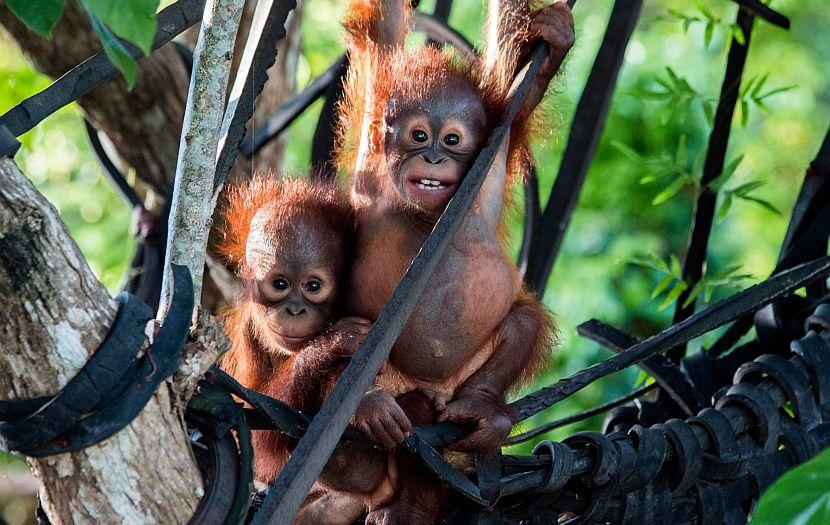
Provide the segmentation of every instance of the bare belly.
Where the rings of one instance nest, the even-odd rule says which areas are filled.
[[[408,322],[392,350],[386,372],[378,379],[394,396],[418,388],[430,391],[452,394],[459,385],[482,366],[493,352],[493,335],[508,313],[520,289],[516,270],[502,255],[498,245],[459,235],[446,252],[423,292]],[[371,238],[360,239],[352,270],[352,291],[350,295],[350,309],[353,314],[375,319],[420,247],[420,239],[412,240],[412,235],[395,228],[382,228]]]

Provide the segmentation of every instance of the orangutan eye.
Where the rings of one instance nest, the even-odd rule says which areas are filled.
[[[321,285],[320,281],[314,280],[310,280],[312,281],[307,282],[305,287],[306,291],[313,293],[318,292],[322,287],[322,283]]]
[[[443,140],[445,144],[451,146],[455,146],[459,144],[461,140],[461,138],[458,134],[452,133],[450,133],[445,136]]]
[[[287,280],[283,278],[277,278],[273,283],[274,288],[281,291],[287,290],[289,288],[289,284]]]
[[[420,129],[417,129],[412,132],[412,138],[415,142],[422,143],[427,141],[428,140],[428,136],[426,132]]]

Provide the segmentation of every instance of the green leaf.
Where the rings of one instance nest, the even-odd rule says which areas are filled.
[[[763,87],[769,77],[769,73],[765,73],[758,81],[752,91],[750,95],[753,97],[757,97],[760,93],[760,91]]]
[[[669,274],[664,276],[661,280],[656,286],[652,292],[651,297],[652,299],[656,298],[664,292],[665,290],[672,282],[675,278],[673,275]]]
[[[150,52],[157,24],[156,17],[156,11],[159,5],[159,0],[84,0],[87,10],[110,28],[114,34],[134,44],[146,54]]]
[[[753,180],[746,183],[740,185],[729,191],[733,193],[736,197],[743,198],[753,191],[759,188],[764,186],[766,182],[762,180]]]
[[[742,46],[746,46],[746,39],[743,31],[741,27],[736,24],[733,24],[731,30],[732,36],[737,43]]]
[[[752,196],[741,196],[742,199],[752,202],[762,207],[775,214],[780,216],[781,212],[773,205],[769,202],[763,199]]]
[[[745,156],[742,154],[732,159],[724,169],[722,176],[727,180],[732,177],[743,160]]]
[[[675,161],[676,165],[681,166],[685,166],[688,160],[687,147],[687,138],[685,134],[681,134],[678,140],[675,156]]]
[[[677,177],[672,182],[653,198],[652,205],[658,205],[664,203],[682,190],[686,183],[686,177]]]
[[[123,75],[130,89],[133,86],[136,78],[136,63],[123,45],[103,23],[95,15],[90,15],[91,25],[100,38],[107,56],[110,60]]]
[[[706,285],[704,288],[704,301],[708,304],[711,300],[712,295],[715,289],[715,287],[710,285]],[[709,345],[705,345],[703,346],[708,348]],[[710,336],[714,338],[714,335]]]
[[[701,101],[705,117],[710,124],[710,125],[714,122],[715,112],[715,108],[714,104],[710,101]]]
[[[708,48],[710,45],[712,40],[714,28],[714,23],[710,22],[706,24],[704,35],[704,47]]]
[[[761,499],[751,525],[818,525],[830,523],[830,450],[826,450],[814,459],[786,473],[768,489]]]
[[[679,279],[681,278],[681,267],[679,259],[673,254],[670,257],[670,265],[671,273]]]
[[[717,223],[719,224],[723,222],[727,215],[732,203],[732,195],[727,193],[724,197],[720,207],[717,214]]]
[[[715,20],[716,18],[706,5],[705,3],[700,0],[695,0],[695,3],[698,9],[707,19],[711,20]]]
[[[688,286],[685,282],[679,281],[681,282],[676,283],[672,289],[658,308],[658,311],[662,311],[673,303],[683,292]]]
[[[746,127],[748,121],[749,107],[748,103],[744,100],[742,100],[740,105],[741,109],[741,126]]]
[[[698,297],[702,291],[704,285],[702,281],[696,284],[692,289],[684,301],[682,307],[686,308],[692,304]]]
[[[42,36],[48,36],[54,28],[63,13],[65,6],[65,0],[6,0],[6,4],[13,13],[31,30]]]
[[[625,157],[637,163],[642,163],[644,159],[637,151],[625,144],[621,142],[615,140],[611,142],[611,146],[613,147],[621,154]]]
[[[757,100],[763,100],[772,96],[792,90],[797,88],[797,85],[790,85],[782,87],[773,89],[759,96]]]

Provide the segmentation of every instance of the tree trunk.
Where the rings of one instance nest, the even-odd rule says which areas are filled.
[[[0,395],[4,399],[23,399],[55,393],[71,379],[103,340],[115,316],[117,305],[93,275],[81,253],[70,237],[56,210],[30,183],[10,159],[0,160],[0,294],[3,298],[3,321],[0,326]],[[193,460],[182,415],[182,408],[170,382],[164,382],[139,416],[119,433],[99,444],[83,450],[29,461],[40,488],[40,494],[45,510],[54,524],[95,523],[186,523],[196,509],[201,493],[201,476]],[[198,374],[204,365],[190,367]]]

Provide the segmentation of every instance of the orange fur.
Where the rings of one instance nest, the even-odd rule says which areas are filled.
[[[322,219],[338,234],[347,235],[353,228],[353,213],[335,184],[313,183],[303,179],[279,177],[272,172],[266,174],[257,174],[251,181],[229,187],[226,193],[227,202],[222,212],[224,226],[220,231],[221,238],[217,249],[219,253],[229,264],[238,269],[244,266],[246,246],[252,219],[259,210],[266,206],[276,207],[277,228],[284,227],[301,215],[313,215]]]
[[[451,76],[463,79],[476,88],[487,110],[491,127],[498,122],[504,110],[508,91],[523,57],[528,53],[530,12],[509,13],[500,23],[510,25],[514,30],[504,32],[496,62],[488,69],[481,59],[470,64],[453,51],[425,45],[410,51],[403,46],[378,46],[373,39],[383,21],[379,16],[379,0],[352,0],[346,11],[350,13],[344,22],[348,35],[347,44],[350,55],[350,68],[344,83],[344,95],[339,107],[338,164],[353,173],[358,160],[357,153],[366,120],[381,123],[389,100],[393,93],[400,93],[406,100],[415,100],[433,95]],[[528,145],[532,114],[523,115],[514,121],[511,131],[508,177],[508,187],[525,176],[522,159],[529,154]],[[382,164],[383,155],[379,152],[364,160],[368,163],[360,168],[358,176],[374,176],[376,185],[385,184],[386,169]],[[510,195],[511,191],[505,191],[505,200]]]

